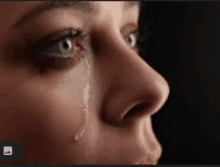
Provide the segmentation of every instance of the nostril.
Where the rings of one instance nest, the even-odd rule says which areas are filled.
[[[138,103],[140,104],[136,105],[127,112],[123,117],[123,119],[131,118],[132,117],[134,118],[141,117],[147,114],[147,108],[149,107],[150,103]]]

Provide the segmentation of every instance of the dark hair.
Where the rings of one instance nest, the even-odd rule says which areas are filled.
[[[152,31],[153,26],[153,22],[152,21],[148,16],[146,12],[147,2],[143,0],[142,0],[140,4],[139,22],[139,30],[138,45],[140,48],[140,53],[139,53],[142,58],[146,61],[146,52],[149,48],[148,49],[149,45],[150,35],[152,34],[153,30]]]

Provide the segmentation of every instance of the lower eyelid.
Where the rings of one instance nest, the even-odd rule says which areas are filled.
[[[37,58],[34,63],[34,68],[38,70],[41,75],[46,74],[51,71],[60,71],[67,70],[74,67],[78,62],[79,64],[79,59],[77,58],[69,58],[69,59],[61,57],[55,57],[57,58],[51,57],[47,57],[47,56],[45,57],[46,61],[44,62],[37,61]],[[39,60],[41,60],[40,57]]]
[[[27,58],[26,60],[23,64],[29,63],[32,66],[30,70],[38,71],[37,72],[38,74],[43,75],[50,74],[51,71],[56,72],[62,72],[75,67],[80,61],[82,59],[84,52],[79,49],[80,50],[76,49],[78,50],[74,53],[74,57],[72,58],[55,57],[48,57],[48,55],[42,54],[36,50],[35,51],[37,52],[32,51],[30,50],[23,55]],[[33,52],[36,54],[34,55],[33,56]]]

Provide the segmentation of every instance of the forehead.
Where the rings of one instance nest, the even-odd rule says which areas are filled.
[[[19,17],[17,11],[19,11],[19,15],[22,16],[20,20],[15,24],[15,28],[16,27],[23,24],[29,20],[37,16],[38,16],[47,11],[54,11],[54,9],[64,8],[68,8],[74,11],[78,11],[82,12],[82,16],[85,14],[90,16],[99,15],[100,17],[104,16],[109,15],[117,17],[125,15],[129,9],[135,9],[134,15],[138,15],[140,6],[140,1],[66,1],[68,2],[62,1],[50,1],[36,2],[32,1],[34,2],[14,2],[11,6],[8,2],[9,6],[7,7],[11,8],[10,13],[11,16],[15,11],[17,16]]]
[[[101,1],[97,2],[92,2],[97,8],[97,10],[99,17],[104,18],[107,16],[110,16],[115,19],[119,21],[117,22],[120,22],[125,19],[123,18],[125,17],[129,14],[131,14],[135,16],[138,16],[139,12],[139,1]]]
[[[103,8],[107,7],[108,8],[114,8],[118,7],[124,10],[134,7],[140,7],[140,1],[95,1],[97,2],[93,1],[88,2],[95,5],[98,7]]]
[[[140,10],[140,1],[65,1],[30,1],[24,2],[26,1],[15,2],[12,1],[8,2],[0,2],[0,11],[4,12],[4,16],[0,16],[0,20],[6,24],[2,27],[0,29],[8,29],[7,25],[14,28],[19,27],[41,15],[47,11],[53,13],[52,11],[55,11],[55,9],[71,9],[67,11],[76,11],[74,12],[80,11],[80,16],[85,17],[89,16],[91,19],[95,15],[99,15],[99,18],[103,18],[107,16],[111,15],[112,18],[116,19],[116,17],[119,22],[126,18],[134,19],[132,18],[138,19],[138,15]],[[86,14],[87,16],[83,15]],[[7,19],[10,18],[10,22],[9,19]],[[64,11],[66,10],[61,10]]]
[[[122,11],[122,13],[134,7],[139,8],[140,6],[140,1],[67,1],[69,2],[61,1],[53,1],[49,2],[45,1],[47,2],[41,2],[39,6],[47,8],[48,6],[51,7],[59,7],[63,5],[67,5],[67,6],[71,7],[76,10],[80,10],[84,12],[85,13],[92,14],[96,14],[96,15],[101,13],[101,11],[106,10],[114,11],[116,12],[118,10]]]

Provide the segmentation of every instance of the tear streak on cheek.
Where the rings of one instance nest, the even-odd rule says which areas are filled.
[[[82,122],[80,122],[80,126],[81,126],[79,131],[75,136],[75,140],[77,140],[77,141],[81,139],[82,139],[83,136],[85,132],[87,124],[88,124],[89,114],[89,100],[90,84],[89,80],[91,77],[91,68],[90,63],[88,59],[85,59],[84,64],[85,67],[87,67],[86,73],[86,77],[88,80],[88,81],[85,85],[81,93],[82,99],[81,108],[83,112],[82,111],[83,116],[82,114],[81,119]]]
[[[82,139],[83,136],[85,132],[88,121],[89,116],[87,115],[89,114],[88,109],[88,103],[89,93],[89,89],[90,87],[88,83],[84,89],[83,87],[82,96],[81,111],[82,111],[81,113],[81,117],[80,121],[81,120],[79,124],[79,129],[80,129],[75,136],[75,140],[77,141],[81,139]]]

